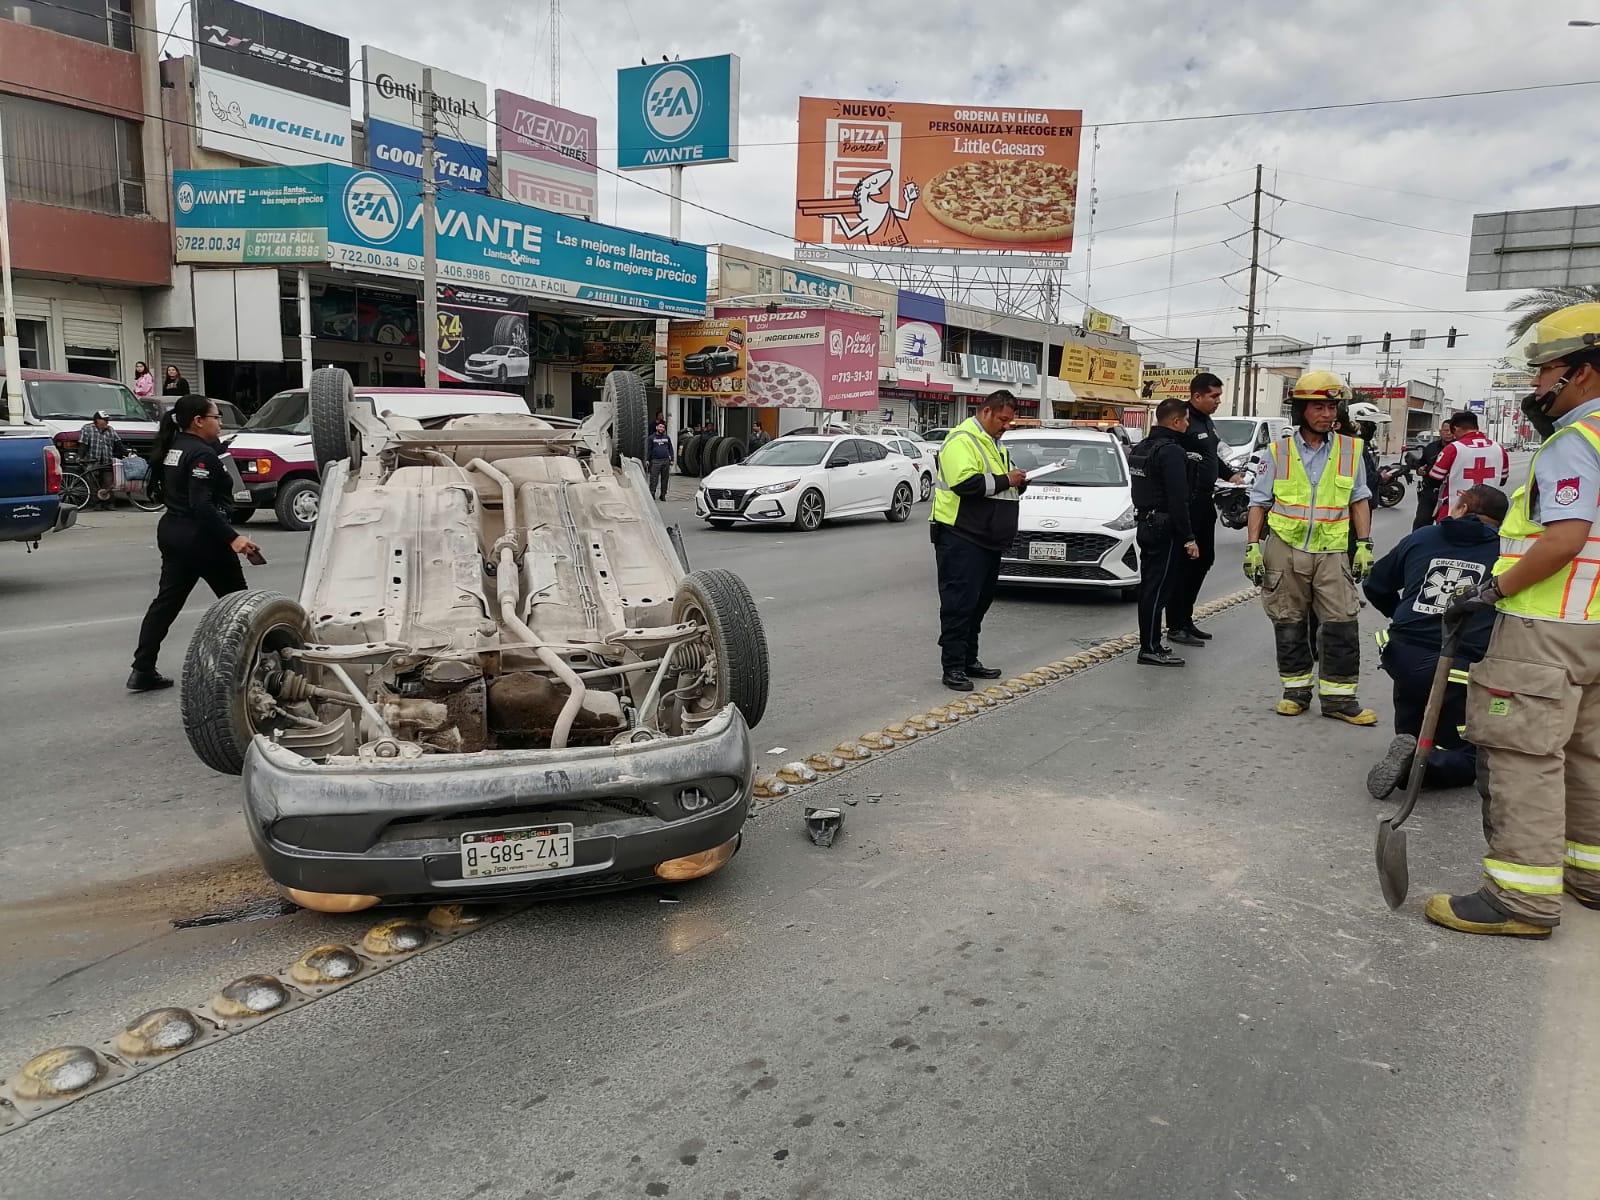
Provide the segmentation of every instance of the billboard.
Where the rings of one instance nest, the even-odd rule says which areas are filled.
[[[534,207],[595,219],[597,209],[597,123],[595,118],[499,89],[495,94],[498,157],[504,199]]]
[[[1141,373],[1140,391],[1142,395],[1156,403],[1168,399],[1181,399],[1187,401],[1190,396],[1190,385],[1201,368],[1190,367],[1173,369],[1165,368],[1144,368]]]
[[[667,166],[738,161],[739,80],[740,62],[737,55],[721,56],[627,68],[618,71],[618,168],[622,170],[654,169]]]
[[[1474,215],[1471,231],[1466,287],[1467,292],[1600,285],[1600,206],[1573,207],[1510,211]]]
[[[876,411],[879,406],[877,365],[880,322],[876,316],[825,309],[746,309],[717,307],[717,317],[744,318],[748,361],[745,400],[717,397],[717,403],[725,407],[780,407],[835,411]]]
[[[919,319],[900,317],[897,323],[895,365],[899,386],[931,391],[954,391],[953,384],[943,370],[943,353],[944,329],[942,325]]]
[[[746,349],[748,327],[746,318],[719,318],[689,324],[675,323],[669,328],[668,345],[667,392],[681,396],[711,397],[724,405],[742,405],[746,396],[748,363]]]
[[[409,178],[422,178],[423,76],[424,65],[369,45],[362,48],[368,164],[376,169]],[[441,186],[478,191],[487,191],[487,89],[483,83],[432,67],[435,120],[435,177]]]
[[[437,284],[437,313],[440,381],[471,384],[524,385],[529,373],[529,315],[526,297],[449,283]],[[419,300],[416,306],[420,325],[424,308]]]
[[[1079,343],[1067,343],[1063,347],[1059,379],[1071,383],[1081,383],[1137,389],[1141,386],[1141,360],[1139,354],[1112,350]]]
[[[1066,252],[1071,249],[1075,222],[1081,111],[984,109],[801,97],[799,104],[798,200],[794,239],[800,243],[888,247]]]
[[[174,213],[179,261],[243,262],[254,247],[254,261],[323,261],[377,275],[422,278],[421,183],[367,170],[325,165],[174,172]],[[528,208],[472,192],[440,189],[436,213],[438,275],[442,281],[654,314],[700,316],[706,311],[707,257],[704,247]],[[263,249],[284,249],[279,258],[262,258]]]
[[[1531,389],[1531,371],[1525,369],[1520,371],[1496,371],[1492,378],[1492,390],[1507,390],[1525,393]]]
[[[195,92],[199,146],[245,159],[284,164],[350,163],[349,40],[320,29],[229,0],[195,0],[193,8],[196,67]]]

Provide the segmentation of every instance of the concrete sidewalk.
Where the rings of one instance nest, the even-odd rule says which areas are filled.
[[[1477,799],[1470,792],[1427,797],[1412,824],[1412,899],[1393,915],[1380,898],[1371,851],[1378,811],[1361,784],[1387,733],[1271,714],[1276,685],[1265,618],[1250,604],[1210,622],[1219,637],[1182,672],[1137,667],[1127,655],[765,807],[731,867],[705,884],[594,901],[543,906],[0,1139],[0,1179],[29,1198],[298,1195],[313,1178],[345,1199],[422,1195],[484,1198],[649,1196],[899,1198],[1041,1197],[1372,1200],[1593,1200],[1600,1106],[1600,1052],[1592,1014],[1600,978],[1600,915],[1577,910],[1548,944],[1466,938],[1425,924],[1419,910],[1427,890],[1472,885],[1481,848]],[[803,803],[841,805],[846,828],[832,850],[814,849],[800,831]]]

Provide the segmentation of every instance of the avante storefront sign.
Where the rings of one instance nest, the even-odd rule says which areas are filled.
[[[179,262],[325,262],[380,274],[421,279],[423,230],[420,182],[370,171],[334,166],[174,172],[174,210]],[[469,192],[440,189],[435,217],[439,280],[650,313],[700,316],[706,308],[707,261],[705,247],[594,223]]]

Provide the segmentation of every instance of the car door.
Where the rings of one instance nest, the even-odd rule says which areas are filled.
[[[888,446],[880,442],[862,440],[860,446],[865,481],[863,507],[869,511],[880,511],[890,507],[895,486],[905,480],[910,473],[910,462],[901,455],[892,453]]]
[[[830,514],[849,513],[862,507],[865,493],[865,466],[861,461],[858,438],[839,438],[833,445],[827,457],[828,510]]]

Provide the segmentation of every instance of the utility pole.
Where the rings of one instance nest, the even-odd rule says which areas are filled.
[[[1255,184],[1254,189],[1249,290],[1245,336],[1244,369],[1246,392],[1244,399],[1244,415],[1255,416],[1255,393],[1254,340],[1257,323],[1256,305],[1259,263],[1259,243],[1261,224],[1261,210],[1263,167],[1258,163],[1255,170]]]
[[[1171,312],[1175,273],[1175,258],[1177,250],[1179,207],[1180,192],[1175,190],[1174,197],[1169,258],[1169,275],[1164,332],[1166,336],[1171,337]]]
[[[560,104],[561,46],[560,36],[561,18],[561,7],[560,0],[550,0],[550,102],[554,105]]]
[[[0,327],[0,337],[3,341],[3,362],[8,383],[6,412],[9,423],[22,424],[24,419],[22,397],[23,391],[20,356],[20,346],[16,321],[12,285],[11,252],[8,217],[8,198],[4,170],[4,145],[0,139],[0,286],[0,296],[3,300],[3,323]]]
[[[424,318],[423,347],[425,358],[425,388],[439,389],[437,283],[435,148],[436,126],[435,98],[432,87],[432,68],[424,67],[422,74],[422,137],[423,179],[422,185]]]
[[[1099,130],[1096,126],[1091,157],[1089,197],[1089,214],[1087,243],[1085,255],[1085,301],[1092,301],[1092,271],[1094,236],[1094,227],[1097,210],[1098,194],[1096,183],[1096,175],[1099,146]]]

